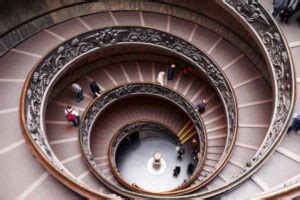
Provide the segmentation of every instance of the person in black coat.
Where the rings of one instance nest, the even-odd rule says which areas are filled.
[[[176,148],[177,154],[177,158],[182,159],[183,154],[185,153],[185,149],[183,148],[181,144],[179,144]]]
[[[194,160],[188,164],[188,173],[191,174],[194,172],[197,166],[197,162],[198,161]]]
[[[94,95],[94,97],[96,97],[100,95],[100,88],[96,82],[97,81],[92,81],[90,84],[90,88],[92,92]]]
[[[299,0],[290,0],[287,7],[283,9],[285,10],[284,11],[280,13],[280,17],[282,22],[284,22],[288,24],[290,19],[297,11],[300,7]]]
[[[175,75],[175,70],[176,66],[177,65],[173,64],[168,68],[167,75],[168,80],[173,80]]]
[[[181,170],[181,167],[180,166],[176,166],[174,170],[173,171],[173,176],[178,176]]]

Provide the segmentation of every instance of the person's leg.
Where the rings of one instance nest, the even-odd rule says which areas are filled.
[[[76,101],[79,102],[80,100],[80,92],[77,92],[76,95]]]
[[[80,101],[84,99],[83,92],[81,89],[80,96]]]
[[[73,121],[72,122],[74,127],[76,127],[77,126],[76,119]]]
[[[291,126],[289,127],[288,131],[293,131],[291,130],[295,131],[297,127],[297,123],[295,119],[293,120],[295,121],[293,121]]]
[[[178,153],[178,158],[181,159],[182,157],[181,153],[179,151]]]
[[[97,96],[97,92],[95,91],[93,91],[93,95],[95,99]]]
[[[68,124],[72,124],[71,123],[74,125],[73,121],[71,121],[67,119]]]
[[[170,68],[167,72],[167,80],[171,80],[172,78]]]
[[[290,18],[296,13],[296,10],[291,9],[287,11],[287,14],[285,19],[285,23],[289,23]]]
[[[76,117],[77,125],[79,125],[80,121],[80,117],[78,116]]]
[[[295,127],[295,131],[296,131],[300,130],[300,124],[297,120]]]
[[[75,93],[75,98],[77,102],[78,100],[78,93]]]
[[[279,17],[280,15],[280,20],[283,22],[285,22],[288,14],[288,11],[285,10],[284,12],[280,13],[280,14]]]
[[[95,89],[94,95],[95,97],[99,97],[100,95],[100,91],[99,87],[96,91]]]
[[[76,128],[79,124],[77,118],[74,120],[74,125]]]
[[[280,8],[274,8],[273,12],[272,13],[273,17],[277,17],[278,13],[279,14],[281,10]]]
[[[285,23],[287,23],[288,24],[290,19],[294,14],[293,10],[292,12],[291,10],[286,17]]]

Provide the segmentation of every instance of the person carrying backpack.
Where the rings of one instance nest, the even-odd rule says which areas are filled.
[[[67,121],[73,123],[74,128],[75,127],[78,126],[80,122],[79,113],[69,105],[68,105],[66,109],[65,110],[65,114]]]
[[[80,85],[76,82],[75,81],[72,85],[72,88],[74,92],[76,97],[76,101],[79,102],[83,100],[84,99],[82,87],[81,89]]]

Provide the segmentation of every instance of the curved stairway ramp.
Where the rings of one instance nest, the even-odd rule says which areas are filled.
[[[278,190],[283,191],[290,186],[290,180],[300,175],[300,157],[299,159],[300,152],[299,145],[300,135],[293,132],[285,135],[283,140],[271,157],[258,172],[254,174],[251,178],[235,190],[227,193],[224,197],[224,199],[234,196],[238,196],[241,198],[273,198],[273,192]],[[299,86],[300,80],[300,64],[297,58],[300,54],[300,46],[299,29],[295,21],[296,14],[290,21],[288,25],[280,22],[277,18],[276,21],[287,41],[291,52],[295,68],[297,79],[297,95],[294,112],[299,114],[300,110],[299,94],[300,94]],[[270,0],[262,1],[262,3],[270,13],[273,11],[273,2]],[[284,193],[283,196],[276,196],[276,191],[274,198],[290,198],[289,195],[295,196],[295,194],[291,192]],[[255,190],[257,194],[266,194],[266,196],[262,195],[255,195],[251,192]],[[299,189],[299,184],[295,186]],[[297,191],[296,196],[300,195]]]
[[[57,166],[59,171],[64,176],[71,176],[67,180],[63,177],[59,177],[63,180],[72,184],[76,187],[81,185],[77,183],[78,179],[72,176],[52,152],[47,142],[44,141],[44,130],[43,123],[39,120],[43,120],[43,116],[39,117],[40,113],[44,113],[44,102],[38,99],[44,99],[51,88],[50,84],[54,84],[52,79],[57,79],[56,73],[60,73],[52,66],[59,65],[58,68],[62,67],[68,61],[69,61],[75,57],[61,56],[62,55],[53,56],[53,54],[58,54],[63,50],[68,54],[76,51],[76,49],[68,48],[69,43],[65,43],[64,46],[59,47],[49,58],[48,62],[38,66],[32,73],[33,76],[31,81],[26,83],[26,90],[29,90],[22,97],[24,104],[25,101],[31,103],[25,108],[26,115],[22,114],[22,121],[27,120],[26,124],[27,128],[26,128],[29,138],[36,140],[37,145],[41,147],[40,151],[43,151],[51,163],[47,163],[53,167],[54,172]],[[82,35],[88,41],[96,39],[104,33],[105,38],[104,42],[114,42],[118,43],[118,41],[111,37],[111,32],[107,32],[107,30],[111,30],[114,35],[119,36],[120,43],[129,41],[133,42],[137,39],[136,34],[140,33],[140,30],[147,37],[152,38],[152,34],[148,33],[152,33],[156,36],[150,41],[154,43],[157,39],[157,34],[166,37],[162,32],[132,27],[126,28],[102,29],[99,34],[94,32]],[[227,115],[230,122],[228,124],[231,136],[227,138],[230,142],[234,141],[233,130],[231,127],[236,127],[235,110],[235,101],[232,94],[231,89],[227,82],[218,68],[215,68],[215,73],[210,73],[214,71],[207,72],[211,81],[219,81],[216,86],[223,99],[224,97],[226,102],[224,105],[228,110]],[[190,47],[192,51],[197,51],[197,54],[188,55],[189,52],[183,51],[188,56],[193,56],[193,59],[197,58],[201,65],[207,66],[207,71],[213,66],[204,55],[193,47]],[[81,53],[86,52],[89,48],[93,48],[94,43],[81,42],[77,39],[73,39],[70,45],[75,46],[79,45],[78,49]],[[177,43],[178,38],[173,39],[174,37],[170,35],[166,36],[175,44],[169,44],[168,41],[164,41],[170,49],[174,45],[178,48]],[[47,69],[52,73],[46,74],[42,71]],[[88,192],[94,193],[88,188],[84,188]],[[42,110],[38,111],[35,107],[35,105]],[[48,87],[43,85],[44,84],[49,84]],[[41,79],[37,78],[39,75]],[[186,44],[184,41],[182,44]]]
[[[108,70],[103,70],[104,73],[102,74],[106,74],[113,83],[116,83],[116,79],[115,81],[112,76],[109,74]],[[173,86],[178,87],[178,82],[180,81],[181,77],[179,77],[178,81],[179,79],[179,81]],[[141,79],[141,75],[139,78]],[[247,82],[249,82],[248,80]]]
[[[233,196],[237,196],[241,198],[249,198],[251,197],[264,198],[254,194],[266,193],[274,189],[278,189],[278,186],[285,182],[294,177],[300,174],[300,170],[299,168],[300,162],[299,155],[300,152],[298,143],[299,139],[299,135],[294,133],[288,133],[285,137],[281,143],[276,149],[275,151],[260,170],[253,174],[249,180],[247,180],[240,186],[235,190],[226,194],[221,198],[229,198]]]
[[[92,28],[99,25],[95,19],[93,22],[93,15],[65,22],[77,28],[67,29],[64,23],[52,28],[50,31],[44,31],[38,34],[14,49],[1,59],[1,66],[10,66],[1,71],[1,89],[7,94],[1,101],[1,109],[2,127],[6,127],[17,118],[18,104],[18,98],[13,98],[16,94],[20,94],[23,83],[27,74],[35,62],[52,47],[69,37]],[[159,28],[164,27],[168,32],[185,37],[188,41],[192,41],[198,47],[202,48],[222,66],[226,74],[230,77],[230,70],[232,74],[231,82],[240,77],[234,76],[234,68],[241,69],[240,74],[245,75],[250,75],[243,70],[253,69],[257,72],[250,61],[244,56],[234,51],[225,51],[226,48],[233,48],[230,44],[220,37],[209,32],[196,25],[192,25],[192,29],[185,24],[191,24],[190,22],[184,23],[178,19],[168,16],[163,16],[161,20],[156,20],[160,16],[141,13],[142,17],[138,18],[132,17],[132,21],[139,19],[143,19],[140,23],[154,26]],[[72,198],[77,196],[64,187],[58,187],[59,183],[40,167],[28,154],[21,135],[20,127],[8,127],[5,133],[9,132],[12,134],[5,134],[1,151],[1,156],[10,159],[2,163],[13,163],[16,167],[21,162],[25,168],[30,170],[25,173],[20,172],[20,177],[24,177],[25,181],[18,185],[15,179],[8,179],[16,186],[14,191],[8,188],[2,188],[7,191],[3,193],[12,197],[19,193],[20,197],[34,198],[38,191],[42,193],[46,194],[47,190],[45,185],[53,187],[59,192],[50,195],[56,195],[59,197],[63,194]],[[234,87],[238,98],[240,101],[239,105],[240,111],[246,113],[252,111],[254,113],[263,109],[270,109],[271,101],[271,94],[266,92],[270,90],[266,83],[260,75],[254,73],[255,76],[240,80],[236,80]],[[258,114],[254,116],[239,124],[239,129],[240,133],[237,140],[236,152],[247,151],[252,151],[251,155],[255,154],[255,150],[262,142],[269,120],[268,116],[262,115],[266,121],[257,119]],[[231,162],[233,167],[227,167],[221,172],[225,174],[227,169],[228,177],[220,175],[222,181],[226,181],[232,175],[241,170],[239,167],[243,166],[250,157],[238,156],[238,153],[233,153]],[[131,24],[130,18],[119,17],[121,12],[119,13],[99,14],[107,17],[112,20],[112,24],[119,25],[125,18],[125,25]],[[283,149],[277,148],[278,155],[295,158],[288,152],[295,152],[293,148],[286,152],[287,146]],[[187,30],[195,30],[188,34],[177,33],[176,22],[179,27],[187,26]],[[6,172],[1,180],[7,180],[7,176],[11,176],[10,168],[11,164],[5,165],[2,170]],[[266,188],[259,176],[252,176],[253,183]],[[251,95],[243,101],[243,95],[248,94],[248,90],[256,92],[255,88],[261,89],[257,95]],[[258,135],[252,138],[247,138],[247,131],[253,133],[253,129],[258,130],[254,132]],[[230,54],[218,60],[217,57],[223,55],[218,53],[218,49]],[[199,40],[200,34],[212,35],[206,40]],[[65,138],[59,138],[63,139],[52,144],[53,146],[63,143]],[[71,161],[74,157],[70,157],[64,162]],[[45,43],[38,42],[39,39],[44,39]],[[246,62],[250,67],[242,67]],[[71,139],[66,142],[71,142],[77,139]],[[18,66],[22,63],[22,71]],[[271,112],[269,110],[262,112],[263,113]],[[203,44],[196,44],[198,41]],[[229,192],[229,196],[234,194]],[[199,39],[195,41],[194,37]],[[28,180],[27,176],[32,178]]]
[[[276,149],[272,155],[266,162],[262,168],[260,169],[247,180],[245,182],[235,189],[222,195],[221,199],[225,199],[233,197],[246,198],[252,197],[255,198],[267,198],[267,196],[253,195],[255,193],[267,193],[275,189],[279,189],[279,191],[284,191],[285,187],[281,190],[276,186],[290,179],[296,175],[300,173],[299,169],[299,148],[296,148],[295,142],[299,139],[297,135],[293,135],[295,133],[285,134],[285,137],[281,143]],[[283,31],[285,36],[289,36],[291,33],[291,38],[287,37],[288,41],[291,40],[295,40],[295,35],[292,34],[298,31],[296,30],[291,32],[291,29],[295,29],[295,27],[282,25]],[[272,11],[272,1],[264,1],[263,3]],[[287,192],[282,197],[289,197],[289,195],[295,195],[295,193]],[[297,42],[291,42],[290,47],[297,46]],[[297,55],[292,50],[293,55]],[[270,197],[268,198],[272,198],[272,191]],[[296,112],[297,110],[297,102],[296,105]],[[276,194],[273,195],[276,197]]]
[[[72,141],[73,147],[64,148],[69,152],[73,149],[73,151],[78,152],[78,146],[77,129],[68,128],[71,131],[66,131],[66,123],[62,113],[67,104],[75,105],[81,113],[90,101],[91,103],[91,95],[89,87],[89,82],[95,80],[103,88],[111,88],[116,86],[116,84],[124,84],[128,80],[131,82],[142,81],[151,82],[160,70],[165,70],[166,66],[164,63],[155,63],[147,61],[140,62],[129,62],[111,65],[92,71],[78,79],[78,83],[83,87],[85,99],[79,103],[76,102],[73,94],[69,87],[65,89],[55,98],[49,104],[47,108],[46,124],[47,134],[51,144],[64,140],[60,138],[71,137],[70,140],[66,139],[65,141]],[[190,76],[192,83],[188,78],[177,83],[179,88],[177,91],[188,98],[196,95],[197,99],[193,98],[195,104],[203,98],[207,99],[207,110],[204,121],[207,126],[213,124],[218,127],[210,135],[213,137],[209,138],[208,143],[211,153],[208,153],[207,157],[212,159],[205,160],[204,171],[199,178],[203,175],[206,177],[214,168],[222,154],[226,140],[226,123],[225,114],[217,96],[209,86],[208,84],[191,74]],[[92,146],[100,146],[107,150],[110,139],[106,138],[104,141],[101,132],[114,134],[123,125],[131,121],[135,121],[139,119],[146,119],[143,116],[148,113],[148,115],[152,116],[151,120],[157,120],[163,122],[167,125],[171,123],[170,127],[177,132],[184,124],[186,120],[182,121],[182,117],[176,117],[174,110],[169,108],[168,113],[158,106],[157,108],[152,108],[146,112],[142,109],[143,113],[138,115],[134,115],[130,118],[124,116],[125,111],[122,115],[116,114],[107,114],[108,116],[118,118],[114,120],[107,117],[103,117],[104,122],[99,124],[96,129],[100,131],[91,141],[95,141]],[[95,157],[96,162],[103,162],[103,167],[107,167],[108,160],[107,156],[97,155],[97,150]],[[122,122],[120,126],[114,125],[116,120],[126,120]],[[122,109],[134,110],[130,104]],[[56,147],[52,149],[57,152],[59,159],[61,153],[56,151]],[[138,75],[139,71],[143,78],[141,81]],[[117,105],[121,112],[122,105]],[[103,154],[107,153],[107,151],[100,151]],[[141,109],[146,106],[140,105]],[[106,145],[103,146],[99,144],[104,144],[106,141]],[[65,146],[62,142],[60,146]],[[161,114],[162,119],[158,118]],[[97,139],[98,136],[103,140]],[[59,132],[59,138],[56,137]],[[51,139],[55,138],[55,142]],[[173,85],[169,84],[170,88]],[[187,90],[182,92],[182,89]],[[57,149],[62,151],[62,148]],[[103,128],[98,128],[100,126]]]

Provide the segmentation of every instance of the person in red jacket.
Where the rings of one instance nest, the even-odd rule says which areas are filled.
[[[185,67],[181,72],[184,77],[187,78],[188,78],[191,71],[192,71],[192,67],[188,66],[190,67]]]
[[[75,127],[79,125],[80,121],[80,119],[78,111],[72,108],[71,105],[68,105],[64,112],[65,112],[66,119],[74,125],[72,126],[76,126]]]

